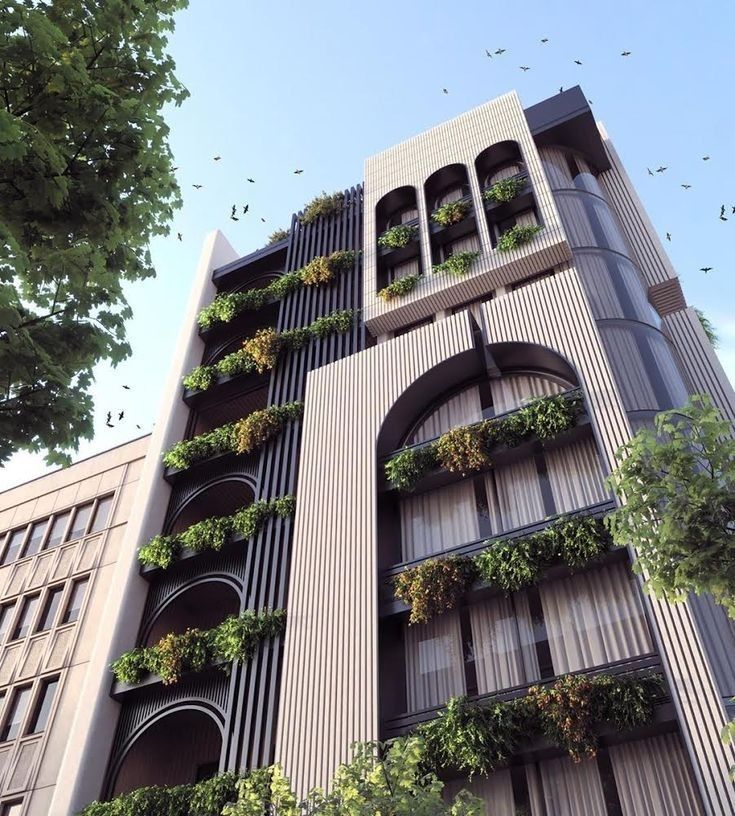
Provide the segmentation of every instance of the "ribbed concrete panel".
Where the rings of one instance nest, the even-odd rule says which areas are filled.
[[[513,91],[367,159],[365,163],[364,316],[367,327],[376,336],[488,292],[506,283],[524,278],[569,259],[570,253],[555,203],[517,94]],[[493,249],[485,216],[480,185],[475,170],[475,159],[487,147],[508,140],[518,143],[533,189],[543,230],[531,243],[512,252],[502,253]],[[464,164],[468,172],[482,254],[466,279],[432,274],[429,229],[429,214],[424,196],[424,181],[437,170],[453,163]],[[379,200],[390,191],[406,185],[415,187],[417,193],[423,269],[428,271],[412,293],[387,304],[377,298],[377,262],[375,208]]]
[[[706,336],[696,313],[691,307],[667,316],[664,320],[664,325],[671,340],[678,353],[682,364],[695,392],[711,394],[714,403],[726,418],[735,421],[735,392],[715,352]]]
[[[347,758],[352,742],[378,738],[377,675],[376,445],[382,422],[393,404],[412,382],[441,362],[474,347],[467,314],[459,314],[324,367],[308,374],[288,601],[288,615],[277,734],[276,757],[301,793],[314,785],[326,785],[336,766]]]

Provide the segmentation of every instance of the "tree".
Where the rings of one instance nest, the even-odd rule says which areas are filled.
[[[374,743],[358,744],[353,747],[353,759],[336,771],[328,794],[315,789],[303,803],[298,801],[279,765],[255,771],[239,783],[238,801],[223,808],[223,816],[305,816],[374,816],[379,813],[394,816],[480,816],[484,811],[480,800],[462,790],[451,802],[442,797],[443,783],[432,773],[424,773],[425,755],[423,743],[417,736],[391,741],[381,758],[381,746]]]
[[[642,429],[618,453],[618,467],[611,477],[612,485],[625,504],[608,518],[614,541],[620,546],[633,545],[639,556],[634,567],[645,575],[648,588],[657,596],[672,601],[682,601],[689,592],[708,593],[735,618],[735,441],[732,436],[732,424],[723,419],[708,397],[695,395],[684,408],[667,411],[656,416],[654,430]]]
[[[92,402],[89,392],[94,365],[104,359],[116,364],[130,354],[124,323],[131,313],[124,294],[124,283],[154,275],[148,245],[152,236],[168,234],[168,222],[181,203],[161,108],[168,103],[180,104],[187,94],[173,74],[174,63],[165,51],[175,12],[187,5],[187,0],[8,0],[0,5],[0,465],[16,450],[46,451],[48,463],[63,463],[81,438],[92,438]]]

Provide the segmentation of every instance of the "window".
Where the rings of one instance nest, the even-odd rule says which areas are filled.
[[[415,322],[394,331],[394,338],[399,337],[412,331],[422,326],[428,325],[432,323],[434,318],[428,317]]]
[[[31,734],[40,733],[44,731],[46,727],[55,695],[59,682],[59,677],[44,680],[37,701],[35,710],[27,733]]]
[[[39,552],[41,547],[48,524],[48,518],[31,525],[29,534],[23,554],[25,556],[33,555]]]
[[[21,726],[27,711],[29,705],[31,693],[31,686],[16,689],[7,713],[0,734],[0,741],[4,742],[16,738],[20,732]]]
[[[63,585],[52,588],[48,591],[44,608],[39,624],[36,631],[46,631],[52,628],[56,619],[62,596],[64,589]]]
[[[46,545],[46,549],[51,549],[61,544],[64,539],[64,535],[71,515],[71,510],[54,517]]]
[[[18,530],[12,531],[9,535],[7,543],[2,560],[2,565],[10,563],[14,561],[18,558],[24,541],[27,528],[24,527]]]
[[[0,643],[2,643],[9,628],[12,616],[12,612],[15,606],[14,602],[0,606]]]
[[[2,816],[20,816],[22,808],[22,801],[16,801],[14,802],[5,803],[2,807]]]
[[[112,495],[101,498],[98,500],[93,520],[90,529],[90,533],[98,532],[106,527],[108,523],[113,497]]]
[[[24,600],[22,609],[12,636],[12,640],[16,640],[24,637],[30,633],[33,619],[35,615],[39,602],[39,595],[29,597]]]
[[[92,508],[92,503],[80,506],[76,509],[72,525],[68,536],[68,540],[74,540],[83,536],[86,531],[91,514]]]
[[[85,578],[76,582],[73,587],[63,619],[62,623],[68,623],[76,621],[79,617],[80,612],[89,578]]]

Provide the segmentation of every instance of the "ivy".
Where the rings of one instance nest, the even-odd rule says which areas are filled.
[[[232,377],[248,373],[262,373],[273,368],[282,352],[299,348],[316,338],[323,339],[331,334],[347,332],[353,324],[354,314],[353,310],[342,310],[318,318],[309,326],[285,331],[280,334],[271,328],[261,329],[253,336],[244,341],[241,349],[228,355],[213,365],[209,366],[199,366],[182,379],[184,387],[191,390],[206,390],[214,384],[218,376]]]
[[[286,229],[277,229],[268,236],[266,246],[270,246],[277,243],[287,239],[290,235],[290,230]]]
[[[142,565],[167,569],[185,548],[198,553],[209,550],[218,551],[234,536],[239,534],[244,538],[251,538],[260,531],[268,519],[275,517],[285,518],[292,516],[295,510],[295,498],[291,496],[285,496],[268,500],[257,500],[231,516],[212,517],[196,523],[180,533],[166,536],[157,535],[139,550],[138,559]]]
[[[469,426],[463,426],[450,430],[431,443],[418,447],[405,449],[385,463],[385,473],[392,487],[401,490],[411,490],[421,478],[437,467],[465,475],[485,469],[491,465],[490,448],[499,445],[514,447],[534,435],[543,440],[550,439],[573,427],[582,408],[582,402],[579,396],[558,395],[536,399],[505,417],[491,419]]]
[[[300,269],[280,276],[264,287],[237,292],[219,294],[212,303],[200,311],[197,320],[200,328],[207,329],[217,324],[228,322],[245,310],[259,310],[267,303],[279,300],[304,286],[316,286],[331,282],[335,277],[353,266],[358,253],[351,250],[338,250],[327,256],[317,256]]]
[[[572,568],[584,566],[609,550],[612,542],[603,519],[586,516],[582,517],[561,517],[541,531],[512,539],[488,540],[480,553],[472,556],[451,556],[427,560],[399,574],[394,581],[395,596],[411,607],[408,624],[425,623],[438,615],[454,608],[475,581],[481,581],[494,588],[510,593],[535,584],[552,565],[562,563]]]
[[[472,776],[476,774],[486,775],[506,765],[522,742],[535,735],[543,734],[553,743],[566,751],[575,763],[583,758],[595,756],[597,749],[596,726],[607,722],[622,730],[644,726],[652,721],[656,702],[662,690],[661,676],[620,677],[605,675],[566,675],[549,687],[531,687],[527,695],[508,701],[496,701],[483,705],[472,704],[465,698],[452,698],[437,719],[419,726],[418,733],[425,740],[430,764],[437,769],[451,769]]]
[[[470,203],[466,200],[450,201],[436,209],[431,215],[431,219],[436,223],[443,227],[447,227],[460,222],[468,215],[471,209]]]
[[[464,251],[453,254],[442,263],[436,264],[432,267],[432,272],[436,274],[446,273],[455,276],[460,277],[466,275],[475,261],[481,254],[477,251]]]
[[[483,197],[490,202],[503,203],[508,202],[516,198],[524,188],[526,184],[526,177],[502,179],[483,191]]]
[[[499,238],[497,247],[499,251],[506,252],[511,251],[528,242],[543,229],[541,225],[515,225],[504,232]]]
[[[138,684],[146,673],[159,675],[164,685],[176,684],[184,672],[190,671],[197,672],[210,665],[237,660],[242,661],[251,659],[261,641],[277,636],[283,631],[285,624],[285,610],[277,609],[272,611],[265,609],[259,612],[248,610],[240,615],[227,617],[222,623],[210,630],[190,629],[181,634],[168,633],[153,646],[138,648],[125,653],[110,665],[117,681],[129,684]]]
[[[418,274],[413,275],[406,275],[393,281],[381,290],[377,292],[377,296],[386,302],[398,297],[402,297],[415,289],[422,277]]]
[[[385,248],[395,249],[404,247],[418,236],[418,227],[415,225],[396,225],[385,231],[377,240],[378,245]]]
[[[310,201],[304,208],[303,212],[299,219],[302,224],[310,224],[316,221],[320,218],[330,218],[342,212],[345,204],[345,200],[344,193],[339,191],[331,194],[324,192]]]

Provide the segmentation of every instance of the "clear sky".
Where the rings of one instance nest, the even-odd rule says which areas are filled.
[[[194,0],[180,16],[170,47],[191,98],[167,115],[185,205],[175,218],[172,236],[154,241],[152,249],[158,277],[128,289],[135,315],[128,328],[134,355],[114,371],[100,365],[94,391],[97,408],[96,439],[80,446],[79,456],[90,455],[149,431],[157,413],[163,384],[204,235],[215,227],[223,230],[239,254],[261,247],[272,229],[289,226],[290,215],[319,191],[341,189],[362,180],[363,158],[514,88],[526,107],[575,84],[580,84],[610,134],[660,234],[671,233],[668,250],[690,303],[704,309],[723,338],[720,356],[731,377],[735,377],[735,286],[732,244],[735,239],[735,163],[733,159],[735,116],[731,87],[735,71],[735,6],[730,0],[622,2],[601,4],[571,0],[527,0],[522,4],[483,0],[402,2],[317,0],[311,3],[228,0]],[[0,490],[43,473],[43,458],[19,454],[0,473]],[[250,205],[249,213],[236,223],[228,218],[233,203]],[[107,410],[126,415],[112,430],[104,426]],[[725,204],[729,221],[719,221],[720,205]],[[669,169],[650,178],[646,167]],[[485,49],[506,51],[488,59]]]

